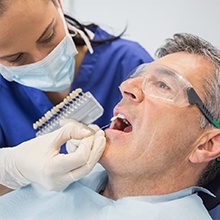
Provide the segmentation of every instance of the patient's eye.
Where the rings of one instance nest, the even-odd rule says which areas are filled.
[[[155,83],[155,87],[156,86],[159,88],[166,90],[170,90],[171,89],[165,82],[159,81]]]

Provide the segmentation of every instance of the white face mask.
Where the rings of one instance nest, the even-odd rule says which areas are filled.
[[[65,32],[66,30],[66,35],[62,41],[43,59],[35,63],[20,66],[6,67],[0,64],[0,72],[5,79],[9,81],[15,81],[23,85],[39,89],[45,91],[62,92],[68,89],[73,81],[74,75],[75,64],[74,55],[77,54],[77,50],[73,41],[69,33],[68,32],[63,13],[58,9],[62,18],[64,24]]]

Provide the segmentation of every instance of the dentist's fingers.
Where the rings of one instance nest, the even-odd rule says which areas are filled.
[[[88,136],[94,133],[94,131],[90,128],[84,124],[76,121],[77,120],[69,119],[64,119],[60,121],[60,125],[64,127],[68,124],[70,124],[70,127],[72,127],[70,131],[69,132],[71,133],[71,137],[75,139],[80,139]]]
[[[99,160],[102,155],[102,154],[104,151],[106,143],[106,139],[102,130],[99,130],[95,135],[94,140],[93,147],[91,151],[89,159],[85,165],[75,170],[71,171],[71,173],[70,173],[72,177],[71,178],[75,181],[81,178],[86,175],[92,170],[95,165]]]

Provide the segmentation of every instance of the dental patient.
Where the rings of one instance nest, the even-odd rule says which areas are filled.
[[[143,64],[135,69],[127,80],[122,83],[120,87],[122,98],[114,109],[114,118],[109,129],[105,129],[106,141],[106,147],[99,162],[91,173],[60,192],[51,192],[32,185],[11,192],[0,197],[0,219],[48,219],[113,220],[122,219],[199,220],[206,220],[211,218],[197,193],[201,191],[211,195],[211,193],[203,187],[214,178],[220,168],[220,163],[216,160],[220,155],[220,124],[220,113],[218,108],[220,104],[220,51],[204,40],[191,34],[175,34],[172,38],[168,39],[165,43],[157,52],[158,59],[150,64]]]

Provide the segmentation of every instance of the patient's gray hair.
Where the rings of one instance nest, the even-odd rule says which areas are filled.
[[[205,100],[203,100],[205,104],[208,109],[212,114],[217,121],[220,122],[220,110],[219,112],[220,104],[220,50],[219,50],[211,44],[205,40],[197,36],[191,34],[185,33],[178,33],[171,38],[167,39],[164,45],[159,48],[156,52],[156,56],[159,58],[164,56],[170,54],[178,52],[186,52],[192,54],[196,54],[202,56],[213,63],[215,67],[212,72],[212,78],[205,78],[204,81]],[[216,162],[218,161],[213,159],[203,173],[198,183],[200,186],[204,186],[213,179],[220,173],[220,162]],[[200,125],[202,129],[212,126],[202,114],[200,120]]]

